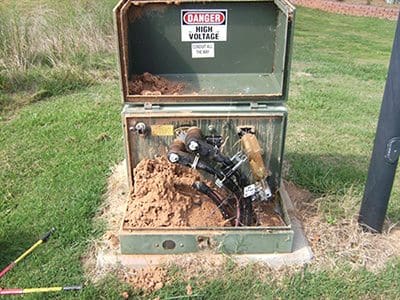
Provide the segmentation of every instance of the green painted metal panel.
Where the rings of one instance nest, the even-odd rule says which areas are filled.
[[[121,250],[121,254],[170,254],[193,253],[201,251],[211,251],[215,253],[238,254],[286,253],[291,252],[292,247],[293,235],[293,231],[267,232],[260,230],[260,232],[243,231],[238,233],[227,232],[222,234],[204,234],[201,230],[191,234],[178,234],[174,233],[154,234],[142,234],[138,233],[132,234],[120,234]],[[167,242],[171,243],[172,247],[166,248]]]
[[[159,1],[138,1],[123,0],[115,10],[119,41],[122,86],[124,93],[124,101],[128,102],[143,103],[147,102],[168,103],[184,102],[189,103],[224,103],[228,102],[245,103],[250,101],[267,102],[278,102],[287,100],[287,89],[291,55],[294,8],[287,0],[221,1],[179,1],[179,3]],[[202,41],[182,41],[182,12],[187,10],[202,11],[222,10],[226,12],[227,40],[205,41],[213,44],[214,52],[213,57],[196,58],[192,56],[192,45]],[[185,89],[180,95],[134,95],[129,92],[129,82],[135,76],[146,72],[160,75],[172,81],[184,83]]]
[[[239,254],[288,253],[292,251],[293,239],[293,232],[284,202],[280,201],[284,216],[282,217],[288,225],[277,227],[232,227],[210,228],[134,228],[127,230],[121,230],[119,237],[121,245],[121,254],[171,254],[194,253],[202,251],[206,251],[214,253]],[[279,192],[278,196],[280,200]]]
[[[140,16],[129,23],[128,33],[129,49],[129,74],[141,74],[145,72],[150,72],[154,74],[209,73],[257,73],[261,74],[273,73],[274,62],[277,38],[276,34],[279,11],[273,2],[204,2],[200,3],[183,3],[179,5],[164,5],[161,9],[159,4],[147,4],[142,7]],[[181,13],[182,9],[227,9],[228,16],[227,23],[227,41],[215,42],[215,58],[195,59],[191,58],[191,42],[181,42]],[[280,48],[277,56],[283,56]]]
[[[221,244],[219,245],[218,252],[230,254],[250,254],[273,253],[286,253],[291,252],[293,239],[293,232],[279,232],[271,231],[269,232],[245,232],[230,234],[219,235],[214,238]]]
[[[281,173],[283,157],[283,143],[285,138],[286,128],[287,109],[283,106],[268,107],[255,109],[245,106],[216,107],[186,106],[165,107],[149,112],[137,107],[125,107],[123,114],[125,129],[126,149],[129,159],[128,164],[129,168],[130,178],[133,178],[133,170],[140,161],[145,158],[153,158],[160,155],[166,154],[166,150],[176,137],[175,135],[165,136],[155,136],[150,133],[145,136],[138,135],[133,129],[136,123],[143,122],[149,129],[154,125],[172,125],[174,128],[196,126],[202,129],[205,134],[211,135],[208,128],[211,124],[215,130],[213,134],[225,138],[229,137],[224,147],[226,155],[232,156],[240,150],[240,144],[237,143],[238,139],[237,130],[237,126],[253,126],[261,146],[264,150],[263,157],[265,164],[270,171],[272,180],[279,186],[281,179]],[[251,174],[250,170],[243,166],[245,174]],[[186,114],[181,112],[187,110]]]
[[[166,234],[140,234],[136,233],[134,234],[120,234],[121,252],[123,254],[169,254],[192,253],[199,251],[198,243],[196,239],[196,235],[192,234],[172,234],[174,233]],[[171,249],[169,249],[167,244],[163,245],[166,241],[171,241],[174,243],[174,247]]]

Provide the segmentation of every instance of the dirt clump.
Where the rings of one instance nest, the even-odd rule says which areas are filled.
[[[168,227],[220,227],[231,226],[230,222],[224,219],[218,207],[206,196],[200,193],[191,187],[195,181],[204,180],[198,171],[178,165],[169,163],[165,157],[161,157],[154,159],[145,159],[140,162],[135,169],[134,174],[134,190],[128,203],[124,221],[124,229]],[[256,226],[286,226],[281,217],[275,211],[275,204],[272,202],[262,202],[260,203],[253,203],[254,207],[254,212],[258,221]],[[207,182],[208,185],[212,186],[212,182]]]
[[[129,283],[136,288],[149,292],[161,289],[164,285],[169,282],[169,278],[168,273],[166,269],[161,267],[146,267],[148,268],[136,269],[132,269],[126,270],[122,273],[123,275],[121,276],[124,281]]]
[[[276,211],[275,203],[272,201],[267,201],[269,202],[262,201],[264,202],[257,202],[253,203],[254,214],[255,214],[257,221],[257,225],[260,226],[286,226],[286,225],[282,218]]]
[[[196,181],[200,180],[201,176],[199,172],[192,169],[169,163],[165,157],[160,157],[155,159],[145,159],[140,162],[135,169],[134,175],[135,187],[125,215],[124,224],[124,229],[146,227],[189,227],[220,226],[224,223],[224,219],[216,205],[205,196],[199,193],[190,186]]]
[[[148,72],[146,72],[140,75],[135,75],[129,83],[129,93],[137,95],[150,95],[154,96],[163,95],[178,95],[182,93],[185,87],[184,83],[170,81],[167,79],[157,75],[154,75]]]

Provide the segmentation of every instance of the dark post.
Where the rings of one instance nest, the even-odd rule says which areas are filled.
[[[383,225],[391,192],[400,151],[400,17],[399,15],[391,57],[387,79],[377,129],[369,170],[359,217],[359,223],[366,229],[375,232],[382,232]]]

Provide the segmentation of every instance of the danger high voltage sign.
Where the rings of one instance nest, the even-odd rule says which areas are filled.
[[[223,41],[227,41],[227,9],[209,10],[201,10],[183,9],[181,12],[181,40],[184,42],[205,42],[210,41],[214,42]]]

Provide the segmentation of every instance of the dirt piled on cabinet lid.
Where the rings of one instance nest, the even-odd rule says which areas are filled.
[[[135,95],[155,96],[164,95],[180,95],[185,88],[185,84],[180,82],[174,82],[167,79],[158,75],[154,75],[146,71],[144,74],[138,75],[133,76],[132,80],[128,84],[129,93]]]

